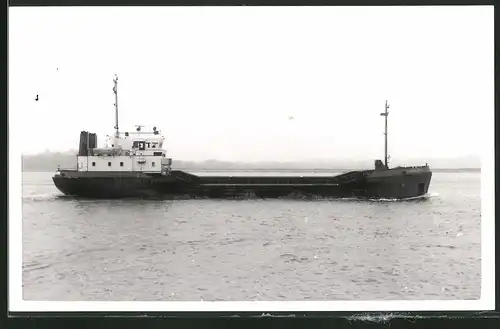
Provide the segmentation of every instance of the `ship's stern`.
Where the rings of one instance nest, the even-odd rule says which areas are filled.
[[[70,180],[66,177],[65,176],[64,172],[60,170],[56,171],[52,178],[54,184],[57,189],[65,195],[71,195],[73,194],[72,190],[74,190],[73,185]]]

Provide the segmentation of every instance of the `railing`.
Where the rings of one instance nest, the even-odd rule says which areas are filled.
[[[67,168],[62,168],[58,166],[57,170],[56,170],[57,172],[64,171],[77,171],[78,169],[77,167]]]

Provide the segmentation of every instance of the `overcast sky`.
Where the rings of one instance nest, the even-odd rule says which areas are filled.
[[[119,75],[120,128],[123,132],[132,129],[135,124],[156,125],[165,134],[170,157],[182,160],[299,160],[319,158],[383,159],[383,121],[381,115],[386,98],[391,106],[389,120],[389,152],[393,158],[432,157],[450,157],[478,154],[482,139],[483,116],[494,109],[493,7],[431,7],[203,7],[126,7],[122,8],[88,7],[9,7],[9,110],[23,119],[22,125],[9,128],[23,130],[24,139],[11,141],[25,153],[77,149],[80,130],[86,130],[97,133],[99,142],[104,142],[104,135],[113,133],[114,117],[113,75]]]

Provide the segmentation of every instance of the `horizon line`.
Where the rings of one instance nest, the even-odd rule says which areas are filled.
[[[299,160],[234,160],[222,159],[210,158],[206,158],[202,160],[176,159],[176,161],[195,162],[218,161],[223,162],[245,163],[266,162],[277,162],[288,163],[299,162],[322,161],[350,161],[354,162],[365,161],[371,161],[373,160],[363,159],[329,158],[311,158]],[[78,152],[77,149],[73,155],[73,151],[53,151],[34,153],[21,153],[21,156],[39,156],[56,154],[65,155],[78,156]],[[459,158],[481,158],[481,155],[471,154],[466,155],[460,155],[445,157],[428,157],[428,159],[437,160],[447,160]],[[405,157],[399,158],[405,160],[422,160],[425,156],[418,156],[414,157]]]

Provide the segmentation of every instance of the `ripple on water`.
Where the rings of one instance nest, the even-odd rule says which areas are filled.
[[[92,201],[60,197],[50,184],[23,186],[23,298],[44,300],[293,300],[454,299],[472,299],[480,297],[480,177],[434,174],[432,189],[440,192],[420,200],[394,201],[363,201],[355,199],[271,200],[189,200],[167,201],[123,200]]]

